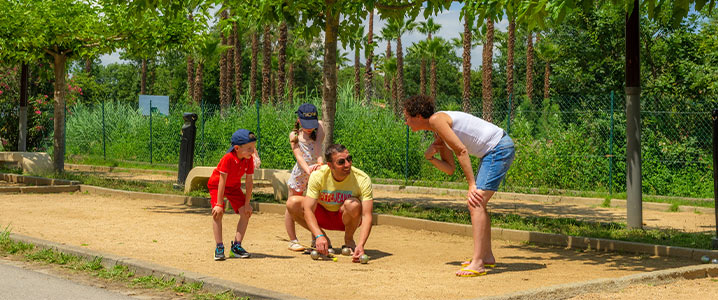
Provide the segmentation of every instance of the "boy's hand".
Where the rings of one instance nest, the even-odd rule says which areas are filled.
[[[250,217],[252,214],[253,210],[252,206],[248,203],[247,203],[239,209],[240,216],[241,215],[246,217]]]
[[[215,205],[212,209],[212,215],[214,218],[218,218],[223,216],[224,211],[224,207],[223,206]]]

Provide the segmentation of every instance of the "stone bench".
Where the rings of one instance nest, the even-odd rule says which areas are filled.
[[[269,181],[273,189],[275,199],[280,201],[288,199],[288,188],[286,183],[291,173],[287,170],[269,169],[256,169],[253,178],[256,181],[262,180]],[[194,167],[188,174],[185,183],[185,194],[190,192],[196,190],[206,187],[208,181],[215,167]]]
[[[0,165],[7,168],[15,168],[22,169],[24,174],[36,174],[38,175],[52,173],[53,171],[52,159],[47,153],[41,152],[0,152]]]

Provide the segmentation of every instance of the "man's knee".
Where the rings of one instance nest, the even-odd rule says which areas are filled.
[[[301,211],[302,207],[302,200],[303,196],[291,196],[287,198],[286,206],[290,213]]]
[[[352,197],[344,201],[343,205],[344,209],[344,214],[348,214],[350,217],[355,218],[359,218],[361,215],[362,209],[362,205],[360,200],[354,197]]]

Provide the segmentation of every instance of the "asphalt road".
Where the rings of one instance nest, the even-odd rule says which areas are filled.
[[[75,300],[88,299],[124,300],[137,299],[95,287],[83,285],[72,281],[43,273],[11,265],[6,261],[0,259],[0,300],[12,300],[29,299],[36,300],[49,299],[58,300],[71,299]]]

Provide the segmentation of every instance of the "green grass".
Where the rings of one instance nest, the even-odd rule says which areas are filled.
[[[113,167],[128,168],[148,170],[177,171],[178,167],[177,165],[161,164],[145,162],[128,161],[113,159],[111,158],[105,159],[101,157],[78,155],[67,156],[66,163],[75,164],[89,165]]]
[[[174,190],[172,182],[161,182],[137,180],[127,180],[107,178],[90,173],[76,172],[67,171],[60,174],[51,174],[46,176],[57,179],[73,180],[82,182],[84,184],[121,190],[154,193],[184,195],[183,190]]]
[[[135,273],[126,266],[116,265],[109,269],[105,268],[102,264],[103,257],[96,257],[89,260],[73,255],[63,253],[53,249],[38,249],[32,244],[17,242],[10,239],[9,225],[0,234],[0,256],[14,255],[29,262],[38,262],[56,265],[81,272],[107,280],[118,281],[124,283],[129,287],[148,289],[171,290],[176,293],[190,294],[195,299],[229,299],[233,300],[250,298],[239,298],[229,292],[217,293],[209,293],[202,290],[203,282],[186,282],[173,277],[168,278],[152,276],[135,277]]]
[[[23,172],[22,168],[13,168],[2,165],[0,165],[0,173],[5,173],[18,174],[22,174]]]

